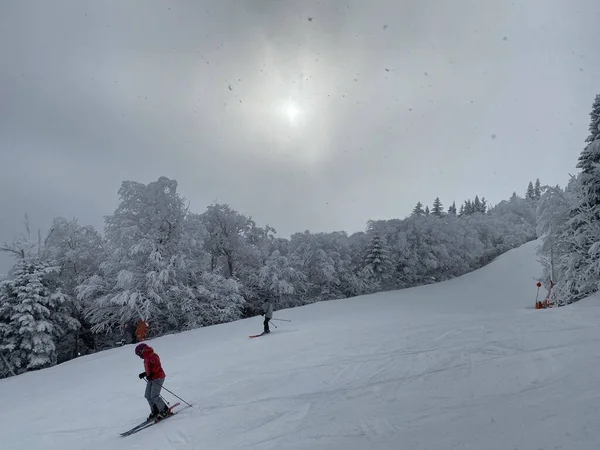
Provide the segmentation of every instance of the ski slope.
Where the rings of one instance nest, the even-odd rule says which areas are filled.
[[[486,267],[456,279],[423,287],[323,303],[277,312],[274,316],[292,320],[278,323],[271,335],[249,340],[247,336],[261,331],[261,316],[148,341],[161,356],[167,376],[165,386],[194,405],[174,417],[124,439],[118,435],[144,419],[150,411],[143,397],[145,383],[136,376],[143,368],[131,345],[85,357],[48,369],[0,381],[0,449],[7,450],[234,449],[394,450],[399,449],[523,450],[554,449],[600,449],[600,391],[597,387],[600,376],[600,310],[596,297],[568,307],[541,311],[533,309],[539,267],[535,255],[536,241],[506,253]],[[168,401],[175,399],[163,391]]]

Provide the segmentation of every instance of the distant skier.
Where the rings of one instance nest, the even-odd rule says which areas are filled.
[[[262,314],[265,318],[263,323],[264,327],[264,332],[265,334],[270,333],[269,325],[269,321],[272,319],[273,315],[273,306],[270,300],[266,299],[263,305],[263,312]]]
[[[145,397],[148,402],[151,409],[151,413],[147,420],[160,417],[161,418],[168,415],[168,408],[160,395],[163,383],[166,376],[161,364],[159,355],[154,352],[153,348],[144,343],[141,343],[136,346],[135,351],[136,355],[143,359],[145,371],[139,374],[140,379],[147,378],[147,383],[145,393]]]

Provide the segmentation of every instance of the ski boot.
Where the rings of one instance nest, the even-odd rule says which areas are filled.
[[[149,421],[155,419],[159,416],[159,412],[157,407],[154,405],[151,409],[151,413],[148,417],[147,420]]]

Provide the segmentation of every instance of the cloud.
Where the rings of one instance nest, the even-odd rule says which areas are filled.
[[[77,217],[102,229],[102,217],[113,212],[122,180],[150,182],[162,175],[175,178],[196,212],[217,199],[276,228],[284,236],[296,231],[360,230],[368,219],[406,216],[418,200],[428,205],[438,195],[446,205],[480,194],[495,202],[525,188],[530,179],[562,184],[573,169],[587,133],[589,107],[597,91],[600,66],[595,19],[600,8],[596,1],[556,2],[485,2],[432,0],[427,2],[361,1],[330,2],[224,1],[202,5],[197,2],[103,2],[6,3],[0,6],[0,50],[6,70],[0,71],[0,166],[7,169],[0,179],[2,220],[0,241],[9,240],[20,230],[23,212],[30,212],[34,226],[46,228],[54,216]],[[297,112],[293,118],[286,112],[292,106]]]

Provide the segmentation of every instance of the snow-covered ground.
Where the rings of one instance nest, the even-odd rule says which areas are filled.
[[[535,241],[503,255],[485,268],[453,280],[428,286],[306,306],[275,313],[291,322],[274,322],[279,327],[269,336],[249,340],[247,336],[261,331],[260,317],[174,335],[148,341],[161,356],[167,375],[165,386],[194,405],[173,418],[125,439],[118,435],[147,416],[149,408],[143,397],[144,384],[136,375],[144,369],[130,346],[87,356],[50,369],[0,381],[0,446],[1,450],[166,449],[316,449],[330,450],[428,449],[518,450],[557,449],[600,449],[600,388],[600,311],[598,297],[568,307],[541,311],[533,309],[539,267],[535,254]]]

